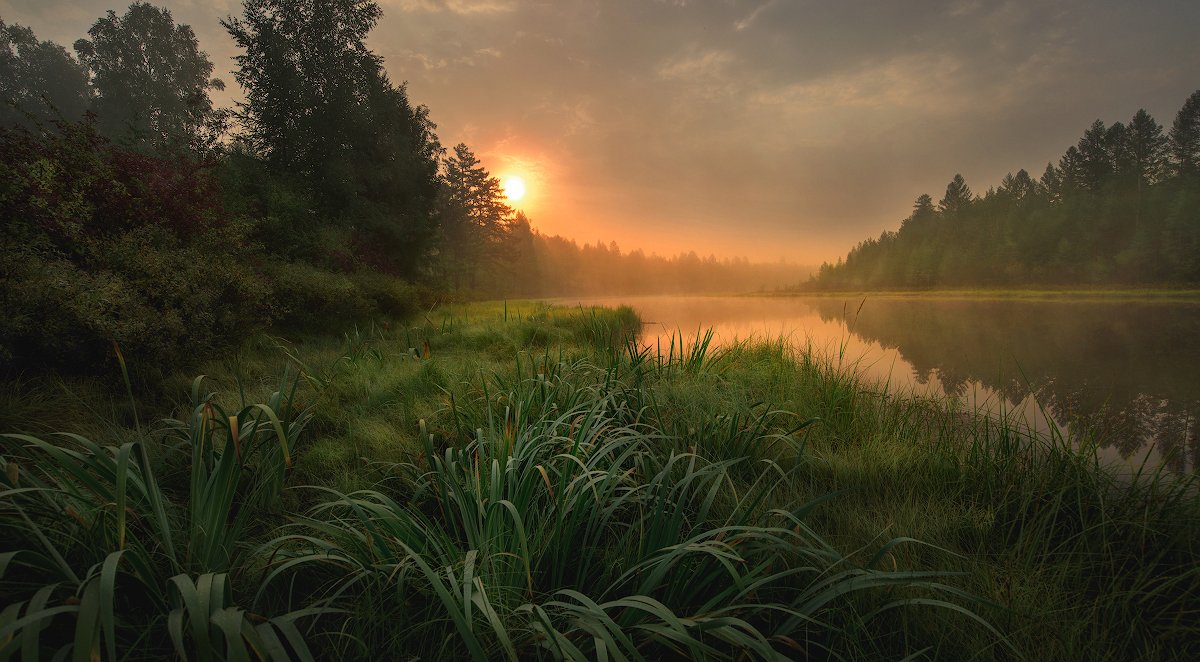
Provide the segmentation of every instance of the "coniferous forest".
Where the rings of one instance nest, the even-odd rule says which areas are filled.
[[[1200,282],[1200,94],[1199,90],[1187,99],[1167,131],[1143,109],[1126,122],[1107,125],[1097,119],[1056,164],[1048,164],[1039,178],[1022,169],[978,196],[960,174],[954,176],[937,204],[928,193],[920,195],[898,229],[863,241],[835,264],[826,263],[804,288],[817,290],[968,287],[1193,285]]]

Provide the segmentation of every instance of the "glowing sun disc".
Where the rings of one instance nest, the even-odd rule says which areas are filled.
[[[508,200],[515,202],[519,201],[526,195],[526,186],[524,180],[519,177],[513,176],[507,178],[503,183],[504,194]]]

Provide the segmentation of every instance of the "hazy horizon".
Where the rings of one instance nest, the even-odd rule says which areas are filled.
[[[956,172],[979,194],[1022,167],[1037,175],[1096,120],[1125,122],[1142,107],[1168,128],[1182,102],[1199,86],[1200,54],[1191,28],[1200,22],[1200,6],[1164,1],[1133,5],[1068,1],[1027,6],[1016,3],[946,2],[815,5],[770,0],[709,2],[645,1],[380,0],[385,14],[368,41],[395,82],[406,81],[412,102],[427,105],[443,145],[467,142],[496,177],[521,176],[530,190],[519,205],[539,231],[587,243],[616,241],[623,249],[670,255],[683,251],[805,264],[834,261],[862,239],[896,227],[921,192],[938,197]],[[92,0],[0,0],[0,19],[31,27],[38,37],[70,47],[109,8],[122,14],[128,3]],[[227,107],[242,95],[231,73],[236,47],[217,20],[242,11],[238,0],[162,0],[177,22],[191,25],[228,88],[212,96]]]

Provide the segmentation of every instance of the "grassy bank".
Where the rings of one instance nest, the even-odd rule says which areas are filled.
[[[1192,288],[1148,287],[1144,288],[1078,287],[1031,287],[1027,288],[961,288],[894,290],[796,290],[756,293],[746,296],[795,296],[860,299],[864,298],[883,299],[905,299],[918,298],[988,300],[1119,301],[1161,301],[1183,302],[1200,301],[1200,289]]]
[[[828,357],[767,342],[713,349],[702,336],[682,347],[644,348],[629,340],[639,321],[630,310],[559,309],[512,303],[450,307],[390,328],[285,341],[265,339],[205,365],[206,378],[176,374],[159,393],[127,393],[114,383],[31,381],[8,385],[0,394],[5,437],[0,499],[0,655],[67,648],[108,657],[156,658],[187,650],[190,659],[280,658],[587,659],[795,657],[993,659],[1193,658],[1200,653],[1198,499],[1192,482],[1161,475],[1116,479],[1073,440],[1032,440],[1016,426],[977,418],[943,403],[882,391]]]

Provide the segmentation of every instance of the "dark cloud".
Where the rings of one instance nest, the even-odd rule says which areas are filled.
[[[1123,121],[1144,106],[1164,125],[1199,83],[1200,50],[1193,33],[1200,20],[1200,3],[1163,0],[1139,3],[1064,0],[1040,2],[930,1],[887,2],[792,0],[381,0],[386,14],[369,41],[396,81],[408,81],[411,98],[429,106],[444,143],[468,142],[496,173],[517,172],[531,180],[530,214],[547,231],[668,251],[691,246],[705,252],[808,259],[833,258],[862,237],[896,225],[918,193],[938,194],[958,171],[979,191],[1021,166],[1038,172],[1072,143],[1092,120]],[[0,0],[0,17],[29,25],[41,36],[70,44],[110,4],[88,0]],[[228,70],[234,48],[215,21],[240,6],[240,2],[166,1],[179,21],[191,23],[220,70]]]

